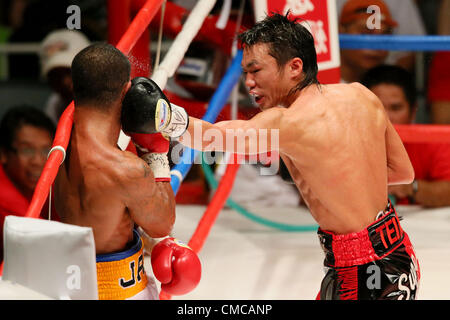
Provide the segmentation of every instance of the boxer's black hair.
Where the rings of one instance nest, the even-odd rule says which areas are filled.
[[[413,75],[408,71],[402,67],[391,65],[379,65],[367,71],[363,76],[360,82],[369,89],[381,84],[390,84],[395,85],[401,88],[408,102],[411,112],[416,106],[417,92]]]
[[[238,35],[238,39],[243,47],[250,46],[260,43],[264,43],[268,44],[269,50],[269,54],[276,59],[278,66],[281,67],[287,63],[290,59],[297,57],[301,59],[303,63],[303,71],[305,75],[304,79],[294,88],[294,91],[300,90],[311,84],[318,84],[317,76],[318,72],[317,57],[313,37],[306,27],[299,23],[301,19],[289,19],[289,11],[284,15],[277,13],[273,13],[261,21],[257,23],[250,29]]]
[[[104,43],[95,43],[85,48],[74,57],[71,68],[75,106],[80,105],[84,105],[97,106],[108,111],[110,105],[120,99],[122,90],[130,78],[130,73],[131,67],[128,58],[120,51],[110,44]]]
[[[0,148],[4,150],[11,150],[13,149],[12,145],[15,139],[17,131],[25,125],[29,125],[35,127],[47,130],[53,139],[55,134],[56,129],[54,124],[50,118],[42,111],[35,107],[27,105],[20,105],[11,108],[5,113],[0,123]]]

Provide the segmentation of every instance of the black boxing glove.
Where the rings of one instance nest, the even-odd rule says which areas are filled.
[[[131,82],[131,87],[127,92],[122,103],[122,112],[121,117],[122,127],[124,132],[149,134],[154,133],[160,133],[167,137],[174,138],[180,137],[187,129],[189,122],[189,117],[185,109],[171,103],[156,83],[151,79],[144,77],[136,77]]]

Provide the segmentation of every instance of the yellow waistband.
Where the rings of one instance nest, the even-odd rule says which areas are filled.
[[[131,256],[117,261],[96,262],[97,270],[98,294],[100,300],[123,300],[132,297],[143,290],[144,290],[148,282],[144,268],[144,264],[143,245],[141,245],[140,250]]]

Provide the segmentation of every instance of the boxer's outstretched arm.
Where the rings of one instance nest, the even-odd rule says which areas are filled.
[[[213,124],[193,117],[189,117],[189,125],[186,132],[180,137],[179,142],[193,149],[205,151],[220,151],[244,154],[249,154],[264,153],[273,150],[277,150],[279,146],[279,132],[281,120],[285,110],[284,108],[272,108],[259,113],[250,120],[237,120],[223,121]]]
[[[136,158],[135,162],[131,164],[122,185],[124,189],[123,196],[127,208],[133,221],[137,224],[151,237],[157,238],[167,236],[171,231],[175,221],[175,197],[171,186],[169,182],[156,182],[151,169],[143,160]]]
[[[387,161],[388,179],[388,185],[403,184],[407,184],[411,183],[414,179],[414,170],[404,146],[398,134],[392,124],[386,116],[387,127],[385,136],[386,146]]]

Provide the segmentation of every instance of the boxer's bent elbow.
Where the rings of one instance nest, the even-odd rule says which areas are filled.
[[[175,221],[175,208],[171,209],[168,209],[164,212],[156,217],[147,225],[141,226],[147,234],[151,237],[155,238],[159,238],[164,237],[170,235],[174,225]]]
[[[407,161],[407,163],[404,170],[405,170],[404,174],[405,184],[409,184],[413,182],[415,178],[415,174],[414,169],[411,162],[409,161]]]
[[[160,238],[165,237],[171,234],[173,228],[173,224],[166,223],[162,223],[158,228],[152,228],[152,231],[146,233],[151,237],[154,238]]]
[[[412,163],[408,163],[410,164],[402,168],[397,168],[395,171],[390,169],[388,171],[388,185],[406,184],[410,184],[414,181],[415,175],[414,170],[411,164]]]

